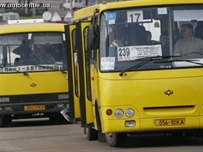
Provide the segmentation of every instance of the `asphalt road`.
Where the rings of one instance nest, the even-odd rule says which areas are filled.
[[[191,137],[184,137],[180,138],[169,135],[153,135],[129,136],[124,146],[119,148],[110,147],[104,142],[92,141],[88,141],[84,132],[79,123],[77,124],[60,124],[52,123],[46,120],[36,120],[32,121],[28,120],[24,121],[15,121],[5,128],[0,128],[0,152],[70,152],[132,152],[193,152],[203,152],[203,143],[202,139],[198,138],[198,139]]]

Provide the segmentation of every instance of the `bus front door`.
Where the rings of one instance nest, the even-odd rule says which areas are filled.
[[[78,68],[79,74],[78,72],[79,78],[79,98],[81,114],[81,125],[86,128],[91,128],[94,126],[93,121],[94,123],[93,114],[93,106],[91,96],[90,74],[90,62],[89,64],[90,58],[90,54],[87,53],[90,51],[87,51],[87,46],[85,45],[87,41],[87,27],[92,23],[90,22],[77,22],[76,25],[76,46],[78,61]]]
[[[77,53],[76,46],[76,26],[74,25],[65,25],[66,40],[67,44],[67,48],[68,70],[69,94],[70,117],[70,121],[73,122],[73,120],[79,120],[81,116],[80,110],[79,99],[79,88],[78,90],[79,84],[79,78],[77,73],[78,73]]]

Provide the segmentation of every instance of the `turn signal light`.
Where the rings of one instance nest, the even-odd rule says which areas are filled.
[[[113,111],[111,109],[107,109],[106,112],[107,115],[110,116],[112,115]]]

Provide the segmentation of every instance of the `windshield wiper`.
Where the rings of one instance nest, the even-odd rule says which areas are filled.
[[[121,71],[119,74],[119,76],[123,76],[123,75],[125,72],[135,68],[136,69],[154,60],[158,60],[162,59],[162,56],[157,56],[153,57],[148,57],[137,59],[134,61],[139,61],[139,60],[143,62],[134,65],[126,69]]]
[[[183,61],[196,64],[201,65],[203,65],[203,63],[199,63],[194,61],[200,61],[198,60],[193,60],[179,59],[172,59],[172,60],[158,61],[153,62],[156,63],[167,63],[171,62],[169,63],[174,62],[182,62]]]

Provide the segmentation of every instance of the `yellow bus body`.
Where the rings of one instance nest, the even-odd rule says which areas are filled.
[[[202,69],[188,69],[183,72],[182,70],[170,71],[172,70],[157,71],[135,72],[128,73],[125,79],[121,78],[118,74],[100,74],[99,76],[100,88],[99,86],[100,94],[100,101],[102,117],[102,125],[105,132],[132,132],[136,131],[140,132],[145,131],[175,130],[180,129],[202,128],[203,126],[202,119],[203,121],[203,113],[202,94],[196,95],[201,89],[202,83],[203,73]],[[116,115],[108,116],[105,114],[107,109],[113,109],[113,111],[119,108],[124,109],[131,108],[136,109],[134,117],[130,118],[124,117],[118,120],[115,116]],[[154,120],[163,119],[175,119],[178,118],[185,118],[187,123],[183,126],[157,126]],[[126,127],[125,122],[129,120],[135,120],[136,123],[136,127]],[[173,94],[169,95],[165,94],[165,93],[169,88],[173,90]],[[106,96],[102,94],[109,94]]]
[[[52,120],[63,120],[58,118],[61,116],[60,111],[64,109],[69,103],[68,94],[69,90],[68,88],[67,69],[58,69],[59,65],[55,62],[57,64],[48,65],[47,63],[46,66],[51,69],[48,70],[43,66],[31,64],[27,65],[16,66],[14,65],[6,67],[2,65],[0,69],[0,82],[1,86],[0,95],[0,125],[5,126],[9,123],[11,119],[15,119],[27,117],[36,117],[39,113],[44,115],[38,116],[48,117]],[[48,38],[48,36],[54,33],[58,33],[62,39],[64,32],[64,24],[54,23],[29,23],[25,24],[0,25],[0,37],[5,38],[3,37],[21,34],[26,34],[30,33],[35,34],[42,34],[46,33]],[[53,46],[55,42],[50,42]],[[38,43],[42,45],[40,41]],[[57,41],[58,44],[58,40],[53,40]]]
[[[79,104],[81,116],[81,122],[83,127],[88,129],[88,140],[102,140],[100,136],[104,135],[107,142],[110,146],[122,146],[127,133],[136,133],[141,134],[143,133],[168,132],[173,134],[186,132],[185,134],[191,131],[195,137],[203,137],[203,104],[202,99],[203,71],[202,64],[200,61],[194,65],[188,65],[193,64],[193,60],[176,60],[178,58],[173,58],[173,46],[175,42],[175,30],[181,30],[182,22],[192,22],[195,26],[203,20],[189,20],[178,13],[179,9],[185,9],[191,5],[191,9],[196,9],[197,6],[203,4],[201,0],[193,1],[189,0],[171,1],[139,0],[131,1],[111,2],[90,6],[79,10],[74,13],[74,21],[75,29],[71,29],[71,32],[76,31],[76,38],[70,35],[70,39],[78,45],[78,48],[70,50],[78,53],[78,62],[70,66],[79,66],[78,80],[83,83],[79,88],[79,92],[78,99],[73,99]],[[154,18],[160,22],[156,21],[153,28],[160,28],[160,33],[165,30],[169,30],[169,39],[174,40],[174,42],[170,42],[170,57],[174,60],[161,61],[159,67],[149,69],[145,64],[129,68],[131,66],[122,69],[122,62],[128,62],[127,59],[120,60],[120,65],[118,60],[119,52],[114,56],[107,55],[111,45],[107,50],[105,36],[112,24],[124,24],[127,28],[126,24],[130,23],[128,18],[122,16],[122,12],[126,14],[134,9],[140,11],[148,8],[152,9],[151,13]],[[127,48],[134,49],[130,46],[118,47],[117,52]],[[117,16],[125,20],[121,23],[116,23]],[[138,22],[140,25],[153,21],[145,20]],[[134,109],[134,115],[127,117],[131,109]],[[166,8],[172,8],[177,6],[177,11],[172,9],[169,12]],[[153,58],[143,58],[143,61],[148,60],[154,62]],[[130,60],[134,66],[133,61],[142,60],[138,58]],[[95,44],[98,42],[95,37],[100,37],[99,45]],[[155,7],[164,12],[155,12]],[[114,64],[110,64],[110,59],[113,60]],[[148,20],[150,17],[143,13]],[[174,10],[174,17],[170,14]],[[161,13],[156,16],[153,14],[157,13]],[[115,68],[118,63],[118,70]],[[88,50],[88,45],[91,48]],[[171,61],[173,62],[168,66]],[[185,62],[191,62],[186,64]]]
[[[7,34],[16,33],[35,32],[42,32],[46,31],[49,32],[56,31],[60,32],[64,31],[64,25],[66,24],[51,23],[53,24],[47,23],[28,23],[24,24],[18,23],[20,24],[9,24],[9,25],[7,24],[3,25],[0,27],[1,29],[0,34]]]
[[[0,84],[1,82],[1,86],[4,86],[4,90],[3,88],[0,92],[1,95],[15,95],[22,94],[45,93],[67,92],[68,92],[68,90],[67,85],[64,85],[64,83],[67,83],[66,76],[67,75],[61,75],[61,71],[57,71],[59,72],[51,72],[43,73],[43,77],[42,79],[42,74],[36,73],[32,73],[27,76],[25,76],[22,74],[14,74],[6,75],[2,74]],[[36,83],[36,86],[33,87],[29,86],[33,84],[32,83]],[[54,77],[54,81],[53,79]]]

